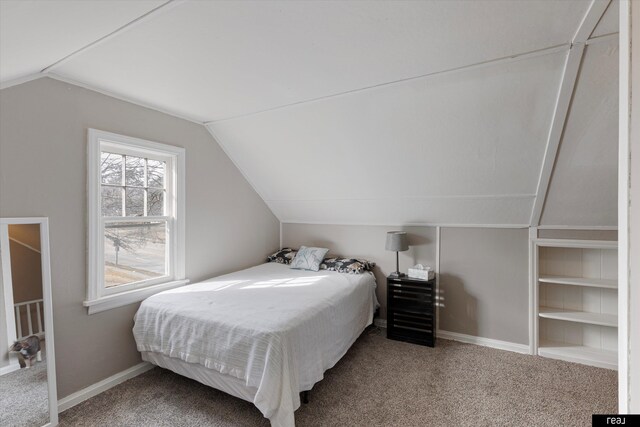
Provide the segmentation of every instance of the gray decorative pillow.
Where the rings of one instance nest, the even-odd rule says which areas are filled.
[[[319,267],[328,251],[328,249],[326,248],[309,247],[301,246],[292,262],[290,268],[315,271],[319,271]]]

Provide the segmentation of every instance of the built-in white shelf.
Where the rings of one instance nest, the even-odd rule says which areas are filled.
[[[537,352],[541,356],[567,361],[588,364],[594,366],[611,369],[617,369],[617,352],[614,351],[579,345],[549,341],[542,341]]]
[[[547,307],[539,307],[539,316],[545,318],[568,321],[602,326],[617,327],[617,315],[587,312]]]
[[[617,304],[618,298],[617,263],[617,241],[537,238],[537,230],[532,238],[531,281],[532,320],[533,353],[542,356],[611,369],[617,369]]]
[[[617,289],[618,285],[618,281],[614,279],[582,278],[583,277],[555,276],[540,276],[539,279],[540,282],[555,284],[579,286],[613,289]]]

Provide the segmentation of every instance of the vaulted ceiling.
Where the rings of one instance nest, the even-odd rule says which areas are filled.
[[[4,84],[42,72],[203,123],[282,222],[304,222],[376,224],[470,224],[615,226],[616,222],[618,1],[573,1],[481,1],[306,2],[272,1],[217,2],[193,1],[80,2],[70,1],[4,1],[0,3],[0,79]],[[569,71],[575,60],[580,67],[573,77]]]

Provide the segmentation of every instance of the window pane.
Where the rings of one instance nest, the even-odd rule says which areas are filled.
[[[101,190],[102,194],[102,199],[101,203],[102,213],[103,216],[122,216],[122,187],[112,187],[102,186]]]
[[[144,189],[140,188],[130,188],[126,187],[125,198],[126,216],[144,216]]]
[[[143,222],[109,223],[105,225],[104,254],[105,258],[104,273],[104,283],[107,288],[111,287],[150,279],[166,275],[166,257],[165,253],[167,229],[166,222]]]
[[[141,187],[144,186],[144,159],[139,157],[126,156],[125,173],[126,185],[139,186]]]
[[[147,204],[147,215],[154,216],[160,216],[164,215],[164,190],[152,189],[147,190],[148,197]]]
[[[148,187],[164,188],[165,162],[155,160],[147,160]]]
[[[107,184],[122,185],[122,155],[110,153],[102,152],[101,155],[101,182]]]

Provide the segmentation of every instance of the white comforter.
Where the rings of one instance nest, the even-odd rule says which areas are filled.
[[[313,272],[290,269],[287,265],[268,263],[262,265],[157,294],[145,300],[136,314],[133,332],[139,351],[156,352],[191,363],[196,363],[242,380],[246,386],[257,389],[253,402],[273,426],[294,426],[294,412],[300,405],[299,392],[311,389],[314,384],[322,379],[324,371],[335,365],[372,319],[377,302],[375,295],[375,281],[372,274],[352,275],[326,271]]]

